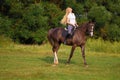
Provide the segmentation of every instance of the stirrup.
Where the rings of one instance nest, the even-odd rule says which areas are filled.
[[[64,41],[64,44],[66,44],[66,41]]]

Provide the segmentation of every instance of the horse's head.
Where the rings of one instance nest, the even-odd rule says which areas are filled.
[[[92,37],[93,36],[93,32],[95,24],[94,22],[88,22],[88,26],[87,30],[89,35]]]

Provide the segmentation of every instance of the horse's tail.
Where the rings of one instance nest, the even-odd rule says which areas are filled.
[[[49,42],[53,47],[54,43],[54,42],[51,35],[52,35],[53,29],[50,29],[48,32],[48,33],[47,37]]]

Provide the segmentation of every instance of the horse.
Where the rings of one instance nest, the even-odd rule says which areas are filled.
[[[80,47],[81,48],[82,56],[84,61],[84,65],[87,65],[85,57],[85,45],[87,38],[88,34],[89,35],[92,37],[93,36],[94,24],[95,26],[94,22],[89,22],[91,21],[84,23],[76,28],[70,37],[67,38],[66,43],[65,45],[72,46],[71,51],[69,57],[67,61],[67,63],[70,63],[70,61],[73,55],[74,51],[76,47]],[[53,28],[48,31],[47,37],[49,42],[52,46],[52,50],[54,55],[54,65],[57,65],[59,63],[58,60],[57,53],[61,44],[63,43],[64,44],[65,39],[67,32],[65,29],[66,28],[59,27],[55,27],[57,28]]]

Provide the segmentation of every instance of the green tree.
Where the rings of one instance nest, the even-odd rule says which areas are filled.
[[[107,9],[103,6],[93,6],[90,10],[88,14],[88,18],[93,20],[96,21],[95,30],[97,31],[95,32],[97,37],[101,36],[100,33],[101,35],[101,31],[100,30],[104,27],[106,23],[110,21],[112,16],[110,12],[106,10]]]
[[[1,13],[0,15],[0,35],[10,36],[8,37],[10,37],[12,32],[12,28],[11,30],[12,25],[12,21],[7,17],[5,17],[1,16]]]
[[[91,8],[88,14],[89,19],[93,19],[97,22],[97,26],[101,26],[100,27],[105,25],[105,23],[111,20],[112,16],[110,12],[106,10],[107,9],[103,6],[95,6]]]
[[[109,25],[109,26],[107,34],[107,39],[111,41],[120,41],[120,30],[119,26],[115,24],[113,24]]]
[[[44,15],[44,10],[41,4],[34,4],[30,5],[31,6],[25,8],[24,11],[22,19],[23,20],[19,23],[15,30],[15,32],[17,28],[18,33],[17,31],[17,34],[16,32],[18,40],[22,41],[22,43],[39,43],[39,44],[43,42],[45,40],[46,36],[45,36],[47,28],[48,24],[47,26],[47,19],[49,19],[45,16]],[[42,31],[40,30],[44,30],[43,32],[44,33],[40,33],[38,35],[38,32]],[[44,35],[44,38],[43,36],[41,35]],[[16,40],[15,36],[14,37]],[[42,36],[42,39],[41,37]]]
[[[101,37],[106,40],[116,41],[120,41],[119,37],[120,23],[120,0],[0,0],[0,35],[4,35],[9,37],[13,39],[15,42],[26,43],[28,44],[33,43],[40,44],[44,42],[46,40],[47,32],[50,28],[58,27],[62,27],[61,23],[60,25],[60,20],[61,20],[65,13],[65,9],[68,7],[71,7],[76,16],[77,20],[78,23],[80,24],[90,20],[94,20],[96,22],[95,29],[95,37]]]
[[[54,4],[52,3],[50,4],[46,2],[46,3],[43,4],[45,12],[44,15],[48,17],[48,19],[47,23],[49,24],[49,28],[58,27],[60,26],[60,21],[62,18],[64,14],[64,12],[62,12],[60,8],[59,8]]]

